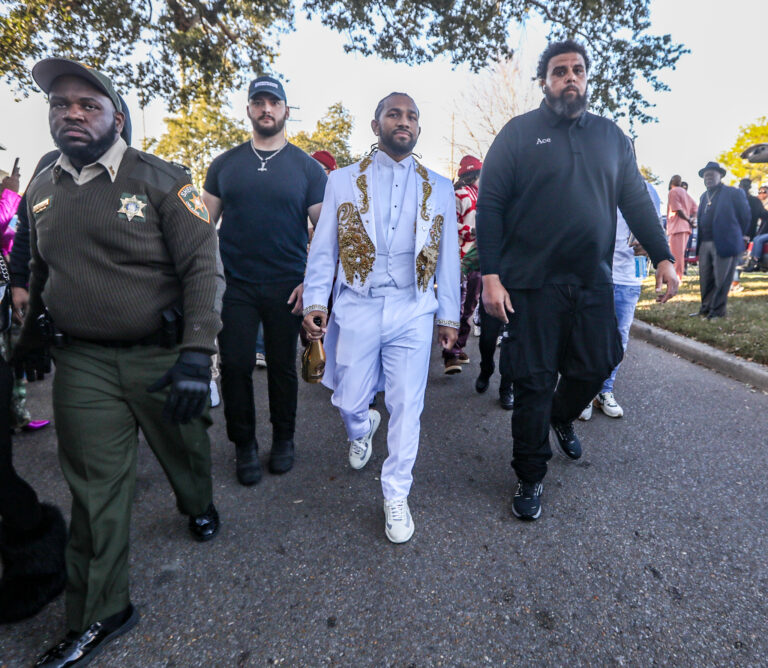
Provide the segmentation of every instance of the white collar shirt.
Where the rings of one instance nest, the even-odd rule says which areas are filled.
[[[398,162],[394,160],[384,152],[380,150],[375,153],[373,176],[374,189],[373,193],[374,213],[386,236],[385,241],[388,247],[400,219],[407,185],[413,169],[413,159],[409,156]]]

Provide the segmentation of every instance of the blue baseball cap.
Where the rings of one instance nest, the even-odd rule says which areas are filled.
[[[287,103],[286,95],[283,87],[280,81],[273,77],[264,75],[256,78],[250,83],[248,97],[249,100],[260,93],[266,93],[271,94]]]

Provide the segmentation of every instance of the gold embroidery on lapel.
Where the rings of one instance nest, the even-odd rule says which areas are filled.
[[[419,288],[422,292],[426,291],[430,281],[435,272],[439,254],[439,248],[444,218],[442,215],[437,215],[434,219],[429,234],[429,241],[424,245],[416,259],[416,267],[417,283]]]
[[[352,202],[343,202],[337,210],[338,232],[339,260],[349,285],[353,284],[357,275],[361,284],[365,283],[373,268],[376,254],[376,250],[363,225],[358,210]]]
[[[427,201],[432,192],[432,186],[429,181],[429,177],[426,168],[414,159],[415,166],[415,170],[422,180],[422,201],[420,209],[420,214],[423,220],[429,221],[429,218],[427,210]]]
[[[362,197],[361,205],[359,209],[359,214],[364,214],[368,212],[369,208],[369,197],[368,193],[367,182],[365,174],[361,174],[356,180],[356,184],[361,193]]]
[[[375,150],[369,153],[360,163],[360,172],[363,173],[369,167],[372,162]]]

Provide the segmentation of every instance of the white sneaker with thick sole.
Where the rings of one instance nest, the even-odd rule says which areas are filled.
[[[406,497],[401,499],[384,501],[385,523],[385,532],[388,539],[394,543],[403,543],[408,541],[412,537],[415,528]]]
[[[602,393],[602,392],[597,395],[596,399],[598,407],[602,410],[605,415],[612,418],[621,418],[623,415],[623,410],[619,404],[616,402],[613,392]]]
[[[372,451],[372,439],[380,423],[381,419],[379,412],[373,409],[369,409],[370,431],[364,436],[350,441],[349,454],[349,461],[350,465],[353,469],[360,470],[366,465],[370,458]]]
[[[581,413],[578,417],[579,420],[584,421],[588,421],[591,419],[593,410],[593,403],[591,400],[588,405]]]

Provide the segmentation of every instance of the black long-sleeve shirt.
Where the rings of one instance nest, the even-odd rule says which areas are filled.
[[[650,197],[637,167],[630,142],[613,122],[587,112],[574,120],[559,117],[543,101],[540,108],[510,120],[496,137],[485,159],[481,175],[476,224],[481,270],[483,274],[499,274],[503,284],[509,289],[535,289],[547,284],[588,285],[611,282],[617,207],[621,211],[630,229],[649,254],[655,266],[664,259],[674,261]]]
[[[20,202],[17,213],[18,219],[14,237],[14,241],[10,257],[9,270],[12,287],[28,288],[30,271],[29,264],[31,258],[30,241],[30,231],[27,207],[26,192]],[[57,150],[45,154],[38,163],[33,174],[32,180],[47,166],[55,162],[61,153]]]

